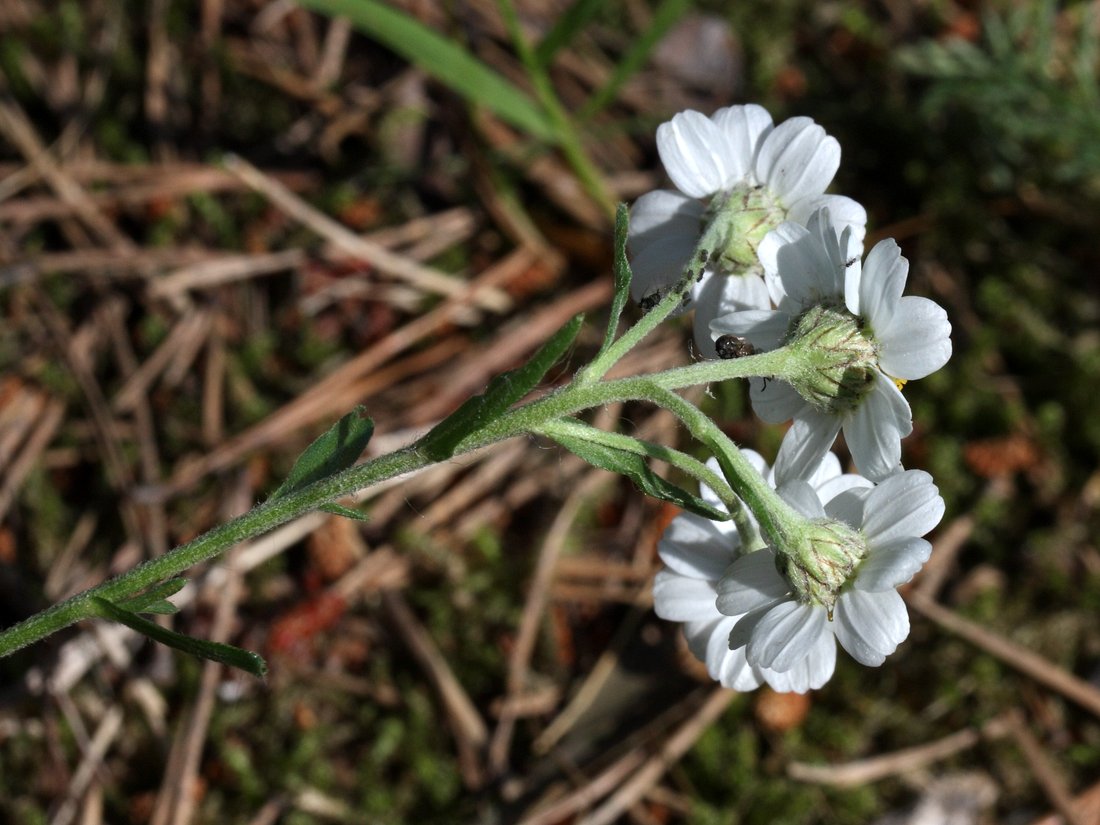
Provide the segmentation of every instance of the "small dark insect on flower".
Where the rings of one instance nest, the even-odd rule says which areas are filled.
[[[845,261],[845,268],[851,267],[855,263],[859,260],[858,256],[854,256]]]
[[[662,298],[661,292],[657,291],[642,298],[639,305],[643,312],[649,312],[659,304]]]
[[[715,345],[719,358],[727,360],[734,359],[755,354],[755,348],[746,338],[730,334],[718,337],[715,342]]]

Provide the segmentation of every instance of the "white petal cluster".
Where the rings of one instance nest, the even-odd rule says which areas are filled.
[[[639,197],[631,212],[629,246],[632,256],[632,295],[636,301],[678,283],[715,208],[721,207],[735,190],[751,191],[755,200],[774,205],[778,219],[768,229],[785,219],[803,224],[817,208],[829,207],[836,221],[852,226],[854,238],[862,239],[867,216],[862,206],[848,197],[823,194],[839,168],[840,144],[809,117],[794,117],[776,126],[764,108],[752,104],[722,108],[709,117],[695,111],[683,111],[657,129],[657,146],[662,161],[677,191],[658,190]],[[719,261],[710,263],[690,295],[696,311],[696,341],[708,357],[715,357],[708,324],[720,314],[737,309],[769,307],[768,293],[755,266],[734,272]]]
[[[838,228],[825,208],[814,213],[805,226],[788,221],[765,237],[759,249],[769,295],[776,308],[738,311],[719,317],[710,325],[713,338],[731,334],[746,338],[760,352],[783,346],[799,317],[811,307],[825,305],[846,309],[875,354],[877,368],[869,377],[874,381],[857,405],[840,412],[815,408],[788,384],[778,381],[754,381],[750,392],[754,409],[766,421],[777,423],[793,419],[775,464],[793,476],[816,465],[842,429],[858,471],[877,482],[900,470],[901,441],[912,429],[911,410],[898,384],[927,376],[944,365],[951,355],[950,326],[944,309],[924,297],[902,296],[909,266],[893,239],[878,242],[861,265],[849,228]]]
[[[733,524],[685,514],[672,521],[658,548],[665,566],[654,582],[655,609],[661,617],[683,622],[689,647],[722,685],[744,691],[766,683],[777,690],[802,692],[822,686],[834,672],[837,642],[860,663],[876,667],[909,635],[908,614],[897,588],[911,579],[928,558],[932,547],[922,537],[941,520],[945,505],[928,473],[902,470],[900,441],[912,431],[912,415],[901,385],[935,372],[951,358],[951,326],[943,309],[929,299],[903,296],[909,265],[894,240],[881,241],[862,261],[866,211],[854,200],[824,193],[840,165],[840,144],[809,118],[794,118],[776,126],[760,106],[727,107],[708,117],[688,110],[658,128],[658,150],[676,191],[657,191],[639,198],[632,211],[629,241],[633,272],[632,295],[639,300],[661,292],[702,271],[689,296],[696,310],[695,338],[705,356],[718,357],[717,340],[732,335],[737,347],[722,346],[722,358],[783,348],[787,361],[768,360],[785,380],[753,380],[750,390],[754,410],[767,422],[791,421],[772,471],[753,453],[749,461],[778,493],[777,499],[750,485],[745,489],[766,528],[766,548],[743,547]],[[830,447],[842,430],[859,475],[843,475]],[[704,489],[703,496],[720,507],[715,495]]]
[[[666,567],[657,574],[654,586],[654,603],[657,614],[665,619],[684,622],[685,638],[693,654],[705,663],[712,678],[729,688],[747,692],[765,683],[782,692],[801,692],[821,686],[833,672],[836,651],[822,646],[815,657],[805,657],[795,666],[781,671],[750,664],[744,647],[732,651],[729,645],[730,634],[749,608],[729,616],[718,610],[716,601],[721,580],[733,563],[741,557],[741,542],[732,522],[714,521],[686,512],[673,520],[659,543],[659,554]],[[842,474],[839,461],[831,452],[821,462],[807,481],[778,479],[780,490],[791,488],[829,502],[846,491],[869,487],[871,483],[856,475]],[[757,470],[775,487],[777,480],[759,454],[746,450],[745,455]],[[705,486],[700,493],[713,506],[724,510],[723,504]],[[762,550],[743,556],[749,559],[771,551]],[[717,463],[712,460],[708,464],[717,471]]]
[[[800,603],[776,566],[776,550],[769,548],[741,557],[728,568],[717,586],[719,612],[739,615],[728,640],[732,653],[743,653],[747,667],[777,672],[807,674],[808,688],[820,687],[832,675],[836,640],[856,660],[868,666],[879,666],[910,633],[906,607],[896,588],[910,580],[930,556],[931,545],[921,537],[939,523],[945,506],[929,474],[913,469],[893,476],[872,489],[854,489],[819,504],[820,516],[837,519],[857,528],[867,545],[867,554],[838,598],[832,617],[823,606]]]
[[[868,552],[839,596],[831,618],[823,606],[800,603],[788,582],[779,572],[773,547],[743,554],[738,534],[730,522],[717,522],[692,514],[679,515],[668,527],[659,545],[659,555],[667,567],[658,573],[654,587],[655,610],[662,618],[684,622],[684,633],[692,653],[706,664],[710,676],[725,686],[744,692],[765,684],[780,692],[801,692],[822,687],[834,673],[837,640],[860,663],[877,666],[909,635],[907,610],[895,588],[909,581],[929,557],[931,546],[920,537],[933,528],[943,515],[944,505],[929,475],[917,470],[896,475],[876,487],[859,475],[841,473],[839,461],[829,452],[807,480],[792,479],[780,482],[778,492],[810,518],[835,518],[857,529],[866,543]],[[771,484],[777,480],[757,454],[745,451],[751,462]],[[717,506],[722,506],[705,488],[702,495]]]

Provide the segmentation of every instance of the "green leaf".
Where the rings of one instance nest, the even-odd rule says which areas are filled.
[[[311,484],[340,472],[352,466],[366,447],[373,433],[373,421],[368,417],[364,406],[357,406],[354,410],[343,417],[325,433],[312,442],[296,461],[287,478],[271,496],[269,500],[274,500],[307,487]]]
[[[702,499],[665,480],[652,471],[642,455],[585,438],[574,431],[569,433],[557,428],[545,431],[548,436],[576,455],[594,466],[624,475],[629,478],[640,491],[655,498],[673,503],[684,509],[713,520],[727,521],[731,515],[713,507]],[[639,451],[644,452],[644,448],[640,444]]]
[[[338,504],[333,501],[318,508],[319,509],[333,514],[360,521],[368,521],[369,517],[360,511]]]
[[[578,116],[579,120],[584,121],[589,119],[616,98],[623,84],[637,71],[643,66],[651,51],[663,37],[691,6],[691,0],[664,0],[654,12],[651,25],[640,37],[636,38],[633,47],[617,61],[615,70],[611,77],[586,103]]]
[[[555,365],[571,345],[583,323],[583,315],[577,315],[554,334],[527,363],[522,366],[493,378],[483,394],[469,399],[425,436],[420,446],[433,460],[440,461],[452,456],[460,441],[498,418],[536,386],[550,368]]]
[[[556,52],[563,46],[572,42],[576,36],[595,16],[605,4],[605,0],[576,0],[558,19],[551,31],[542,39],[536,49],[535,56],[538,62],[544,67],[549,66]]]
[[[88,604],[97,617],[118,622],[162,644],[203,659],[214,661],[239,669],[261,678],[267,674],[266,662],[258,654],[232,646],[191,637],[169,630],[101,597],[91,597]]]
[[[486,106],[503,119],[541,141],[556,143],[558,139],[557,131],[549,119],[527,94],[452,40],[421,23],[409,15],[377,0],[299,0],[300,4],[331,16],[345,16],[359,29],[439,80],[474,104]]]
[[[616,214],[613,270],[614,274],[614,292],[611,304],[607,331],[596,360],[614,343],[620,317],[629,299],[629,291],[632,274],[626,251],[629,225],[629,209],[625,203],[619,203]]]
[[[169,615],[178,612],[178,608],[167,599],[181,590],[186,584],[186,580],[182,578],[174,578],[153,587],[141,594],[118,602],[118,607],[134,613],[151,613],[163,615]]]

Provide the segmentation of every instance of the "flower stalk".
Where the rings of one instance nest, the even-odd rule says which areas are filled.
[[[255,506],[252,510],[157,558],[151,559],[115,578],[65,600],[0,632],[0,658],[82,620],[104,615],[97,600],[119,603],[196,565],[218,557],[236,545],[267,532],[310,511],[329,505],[341,498],[384,481],[425,468],[439,460],[428,455],[421,440],[407,447],[339,472],[296,491]],[[574,382],[488,422],[458,442],[452,455],[464,454],[512,437],[539,432],[551,423],[595,407],[622,401],[646,401],[664,406],[695,423],[688,425],[695,433],[708,432],[709,444],[717,437],[700,423],[710,419],[670,390],[727,379],[775,372],[782,364],[784,353],[778,351],[735,361],[705,362],[650,375],[589,383]],[[707,484],[715,482],[697,462],[676,460],[680,467]],[[629,336],[638,327],[651,328],[645,315],[622,339],[638,342],[644,334]],[[630,348],[625,346],[619,351],[608,350],[608,368]],[[725,497],[734,510],[737,506],[735,497]],[[738,454],[731,442],[731,455]]]
[[[71,597],[0,632],[0,657],[8,655],[81,620],[102,615],[95,600],[118,603],[203,562],[213,559],[240,543],[256,537],[323,505],[385,480],[419,470],[433,463],[413,446],[373,459],[336,475],[319,481],[297,492],[258,505],[248,512],[158,557],[149,560],[102,584]]]

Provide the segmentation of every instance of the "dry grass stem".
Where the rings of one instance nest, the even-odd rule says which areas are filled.
[[[207,289],[225,284],[276,273],[297,268],[307,261],[306,253],[298,248],[271,253],[234,256],[193,264],[157,278],[150,288],[150,296],[154,298],[170,298],[190,290]]]
[[[1100,782],[1097,782],[1073,799],[1073,804],[1077,821],[1086,822],[1100,822]],[[1030,823],[1033,825],[1064,825],[1068,821],[1059,814],[1055,813]]]
[[[335,17],[329,22],[313,77],[313,81],[318,90],[324,90],[334,85],[341,76],[348,46],[352,32],[351,22],[346,17]]]
[[[461,483],[454,486],[425,509],[416,523],[417,531],[425,533],[448,524],[460,513],[467,510],[483,497],[498,489],[504,479],[508,478],[525,457],[527,444],[518,442],[499,447],[481,461],[478,466],[464,476]]]
[[[119,413],[131,411],[149,391],[153,384],[172,363],[177,361],[180,352],[185,349],[193,349],[195,341],[206,341],[213,318],[209,311],[197,310],[183,316],[175,325],[155,351],[135,370],[126,379],[112,400],[112,408]]]
[[[362,600],[365,595],[384,590],[400,590],[408,586],[412,565],[407,557],[399,553],[392,547],[385,545],[373,549],[349,570],[331,587],[330,592],[350,604]]]
[[[635,633],[642,616],[641,610],[631,610],[619,626],[611,643],[600,656],[568,703],[532,743],[532,750],[538,754],[546,754],[569,732],[595,703],[619,666],[619,651],[628,638]]]
[[[108,708],[106,713],[100,722],[69,784],[65,797],[50,820],[50,825],[70,825],[79,813],[80,799],[88,790],[97,772],[101,769],[104,758],[120,732],[124,714],[121,706],[115,705]]]
[[[202,441],[207,448],[213,448],[225,438],[225,386],[228,360],[225,341],[221,328],[220,318],[215,316],[207,337],[207,345],[202,392]]]
[[[227,168],[289,215],[347,253],[363,259],[384,273],[403,280],[429,293],[457,297],[466,297],[466,286],[458,279],[391,252],[383,247],[360,237],[308,204],[280,183],[239,157],[231,156],[225,162]],[[495,312],[506,312],[512,305],[507,295],[492,287],[468,297],[473,303]]]
[[[91,325],[71,336],[64,319],[44,293],[35,292],[36,304],[45,325],[62,357],[79,386],[89,409],[95,435],[105,466],[107,479],[115,490],[120,493],[119,510],[131,542],[140,547],[145,545],[140,516],[136,507],[127,494],[134,484],[130,465],[125,459],[116,426],[100,385],[91,368],[88,348],[81,343],[84,332],[93,334],[97,340],[100,336]],[[99,311],[106,313],[110,311],[110,305],[104,305]],[[90,323],[95,324],[105,315],[99,315]],[[116,300],[113,307],[117,310],[120,306]]]
[[[442,305],[405,325],[344,364],[301,395],[245,432],[234,437],[206,456],[179,468],[161,489],[148,491],[150,495],[167,496],[179,494],[210,474],[231,467],[252,451],[279,441],[287,432],[346,411],[354,401],[345,397],[350,387],[391,358],[422,340],[450,321],[454,313],[465,306],[462,297],[447,299]],[[511,256],[477,277],[464,291],[464,295],[472,295],[480,290],[506,281],[517,275],[516,259]],[[574,313],[598,304],[602,296],[606,297],[609,289],[605,282],[583,290],[574,307]],[[364,396],[360,395],[354,399],[361,402]],[[527,256],[522,249],[516,253]]]
[[[556,566],[574,521],[594,490],[608,480],[610,474],[604,471],[590,471],[580,482],[562,505],[541,542],[533,575],[529,585],[524,610],[509,659],[506,683],[507,699],[515,699],[527,689],[527,675],[543,614],[548,601]],[[489,749],[489,768],[493,775],[500,775],[506,768],[516,716],[503,709]]]
[[[127,165],[104,163],[83,163],[75,162],[64,166],[65,173],[77,184],[108,183],[106,190],[85,193],[85,200],[75,202],[55,196],[35,195],[0,203],[0,222],[19,228],[47,221],[57,221],[80,216],[81,204],[89,204],[101,213],[138,209],[154,202],[174,201],[197,193],[212,195],[217,193],[247,191],[248,187],[236,176],[222,169],[200,164],[176,163],[161,163],[148,165]],[[317,176],[306,172],[286,171],[273,171],[264,173],[292,191],[304,191],[318,186]],[[156,255],[160,250],[146,248],[129,252],[139,257]],[[66,253],[55,253],[42,259],[64,261]],[[93,261],[100,250],[89,250]],[[195,253],[217,254],[196,248]],[[114,249],[116,258],[120,250]]]
[[[467,785],[476,786],[481,784],[480,756],[488,740],[488,732],[482,717],[430,636],[397,591],[386,591],[383,595],[383,602],[401,637],[420,666],[424,669],[428,679],[438,694],[456,739]]]
[[[1007,639],[965,619],[914,590],[907,595],[909,605],[944,629],[959,636],[1029,677],[1071,700],[1095,715],[1100,716],[1100,689],[1060,668],[1049,660],[1012,642]]]
[[[65,405],[60,401],[50,399],[39,413],[31,430],[18,455],[11,459],[5,454],[0,456],[0,468],[4,471],[0,481],[0,522],[4,519],[28,475],[39,460],[43,452],[55,436],[64,419]]]
[[[487,498],[463,516],[454,529],[455,537],[468,541],[482,525],[509,519],[511,515],[546,491],[547,479],[553,479],[556,489],[566,489],[588,469],[589,465],[572,455],[556,451],[545,456],[528,457],[524,470],[508,486],[502,495]]]
[[[1030,731],[1022,712],[1016,711],[1009,716],[1008,731],[1018,746],[1033,775],[1055,810],[1061,814],[1067,825],[1085,825],[1095,821],[1079,816],[1072,794],[1065,781],[1054,764],[1051,756]]]
[[[70,206],[88,228],[92,229],[104,244],[119,252],[134,252],[137,248],[102,212],[79,184],[68,175],[52,158],[23,111],[14,100],[5,94],[0,99],[0,130],[54,190],[58,196]]]
[[[861,760],[835,765],[813,765],[792,761],[787,767],[787,775],[798,781],[840,787],[859,787],[885,779],[919,771],[976,746],[985,739],[1003,738],[1009,734],[1010,725],[1006,717],[999,717],[988,722],[979,729],[971,728],[961,730],[933,742]]]
[[[153,413],[147,396],[142,396],[133,411],[139,453],[140,475],[142,482],[149,484],[158,484],[162,475],[160,454]],[[138,369],[137,359],[119,317],[121,306],[109,303],[104,308],[101,324],[107,331],[121,376],[133,375]],[[167,518],[162,504],[154,502],[142,506],[144,531],[148,552],[157,557],[167,552],[171,546],[168,535]]]
[[[85,588],[78,583],[73,569],[77,559],[92,539],[99,524],[99,514],[91,510],[82,514],[77,521],[67,541],[51,566],[43,586],[43,591],[50,599],[57,600],[72,595]]]
[[[403,249],[404,254],[417,259],[434,255],[425,256],[421,250],[428,249],[441,239],[447,243],[436,251],[442,251],[471,237],[480,223],[474,212],[466,207],[454,207],[432,214],[414,217],[402,223],[375,230],[366,236],[367,240],[390,249]],[[326,257],[347,256],[337,247],[328,243],[322,250]]]
[[[715,688],[693,715],[681,724],[658,749],[657,753],[649,757],[641,767],[612,794],[610,798],[592,813],[579,819],[577,825],[609,825],[625,811],[641,800],[660,779],[694,744],[707,728],[723,714],[736,693],[724,688]]]
[[[518,825],[555,825],[580,812],[591,808],[594,804],[617,788],[645,762],[645,753],[639,747],[628,751],[611,765],[560,799],[553,801],[526,815],[519,821]]]
[[[956,558],[969,539],[975,526],[975,518],[970,514],[964,514],[939,530],[934,543],[933,553],[913,587],[920,594],[929,599],[935,599],[948,579],[956,569]],[[975,508],[979,508],[993,501],[1005,498],[1011,493],[1005,479],[994,479],[985,489]]]

